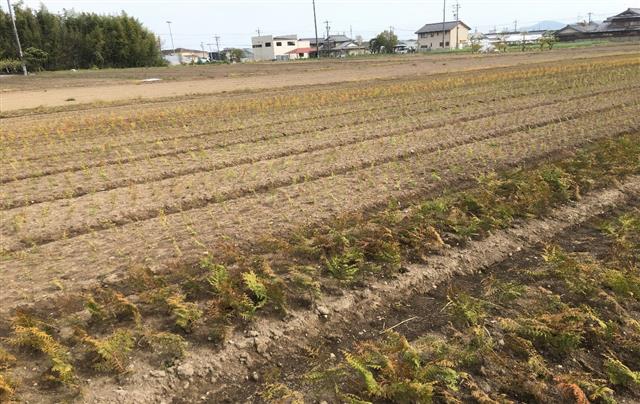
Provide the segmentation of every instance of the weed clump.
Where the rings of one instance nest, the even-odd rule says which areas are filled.
[[[56,381],[65,384],[71,383],[75,378],[74,368],[70,362],[71,358],[69,352],[49,334],[34,325],[26,325],[14,324],[13,329],[13,336],[8,340],[12,344],[19,347],[28,348],[45,354],[51,363],[49,380]]]
[[[126,372],[129,359],[128,355],[133,348],[135,340],[132,334],[127,330],[119,329],[109,336],[105,338],[99,339],[87,336],[82,340],[91,347],[95,356],[94,364],[94,368],[101,372],[113,372],[121,374]]]

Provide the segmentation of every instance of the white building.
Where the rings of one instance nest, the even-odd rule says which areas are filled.
[[[309,40],[298,39],[296,35],[288,35],[278,36],[266,35],[260,36],[252,37],[252,47],[255,61],[288,60],[304,58],[308,58],[311,50]]]

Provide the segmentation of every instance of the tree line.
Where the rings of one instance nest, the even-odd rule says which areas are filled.
[[[160,50],[159,39],[136,19],[123,12],[119,15],[104,15],[66,10],[59,14],[50,13],[43,5],[37,10],[26,7],[20,2],[14,6],[16,24],[27,64],[30,70],[60,70],[64,69],[113,68],[155,66],[164,64]],[[7,9],[0,7],[0,69],[8,72],[20,66],[10,15]]]

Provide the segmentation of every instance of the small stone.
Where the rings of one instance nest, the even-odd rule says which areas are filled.
[[[254,337],[254,338],[259,336],[259,333],[257,331],[253,330],[251,332],[250,330],[247,334],[248,337]]]
[[[255,337],[254,341],[254,345],[257,353],[260,354],[264,354],[267,352],[268,348],[269,340],[266,338]]]
[[[60,337],[65,340],[68,340],[72,338],[75,334],[74,329],[71,327],[62,327],[59,332]]]
[[[258,382],[260,378],[258,373],[254,371],[254,373],[253,371],[250,377],[252,381],[257,382]]]
[[[153,370],[149,372],[150,376],[157,378],[162,378],[166,377],[166,372],[163,370]]]
[[[176,371],[178,376],[182,378],[192,378],[195,373],[195,371],[194,366],[188,363],[184,363],[177,367]]]
[[[140,302],[140,298],[138,295],[134,294],[127,296],[126,298],[129,302],[133,304],[137,304]]]
[[[321,315],[327,317],[330,313],[329,309],[325,306],[318,306],[317,308],[317,312]]]
[[[336,355],[334,353],[330,353],[329,357],[332,361],[336,359]]]
[[[498,340],[498,344],[502,346],[506,345],[505,344],[504,338],[503,340],[502,338]]]

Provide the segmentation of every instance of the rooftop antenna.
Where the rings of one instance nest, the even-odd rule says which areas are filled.
[[[329,38],[330,34],[330,21],[326,20],[328,21],[324,21],[324,22],[326,26],[327,39]]]
[[[11,20],[16,42],[17,47],[22,66],[23,73],[26,77],[28,75],[27,68],[25,63],[19,36],[16,25],[12,6],[10,0],[7,0],[8,8]]]
[[[517,32],[518,22],[518,20],[514,20],[514,32]]]
[[[588,21],[590,25],[592,22],[592,17],[593,13],[592,12],[588,12]]]

